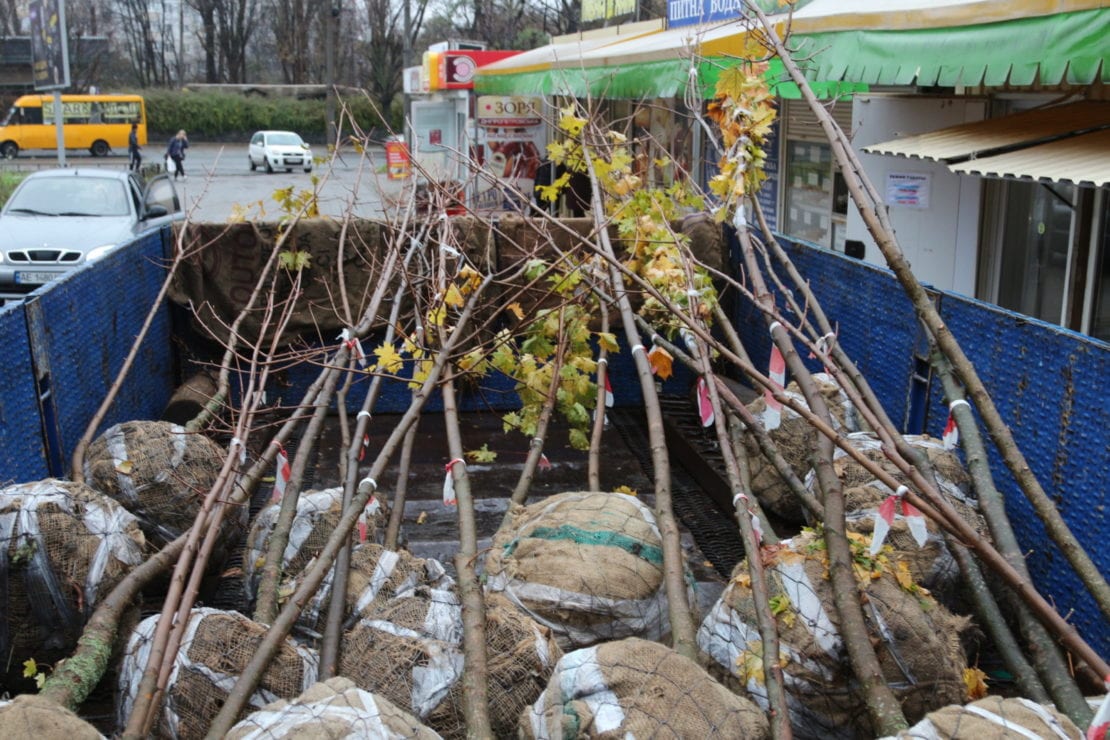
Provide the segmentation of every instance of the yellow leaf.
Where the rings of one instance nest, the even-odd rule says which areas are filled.
[[[429,312],[427,318],[427,323],[432,326],[439,327],[443,325],[445,319],[446,311],[444,304],[440,304],[430,311]]]
[[[648,353],[648,360],[654,374],[658,375],[661,380],[665,380],[672,376],[672,371],[673,357],[664,348],[655,345]]]
[[[444,299],[444,303],[453,307],[459,308],[463,306],[465,302],[463,297],[460,291],[456,285],[452,283],[448,288]]]
[[[506,308],[519,320],[524,320],[524,314],[523,310],[518,302],[514,302],[509,304]]]
[[[473,462],[480,463],[493,463],[496,459],[497,453],[488,449],[488,443],[484,443],[478,450],[470,450],[465,453],[466,457]]]
[[[963,676],[964,681],[967,692],[967,699],[970,701],[978,700],[986,696],[988,692],[988,686],[986,682],[987,675],[977,667],[969,667],[964,669]]]
[[[38,671],[37,663],[34,658],[29,658],[23,662],[23,677],[28,678],[35,676]]]
[[[637,496],[638,494],[636,490],[631,488],[626,485],[622,485],[614,488],[613,492],[627,495],[632,496]]]
[[[427,511],[421,511],[416,520],[416,524],[421,525],[425,523],[427,519]]]
[[[608,352],[614,353],[619,352],[620,349],[614,334],[609,332],[598,332],[596,336],[597,336],[599,346],[603,348]]]
[[[377,356],[376,368],[386,372],[393,373],[398,372],[402,366],[402,357],[391,344],[383,344],[373,350],[373,354]]]
[[[753,681],[757,684],[763,684],[765,679],[762,654],[763,653],[762,642],[755,640],[749,642],[745,650],[736,659],[738,679],[746,686]]]
[[[130,475],[132,471],[133,463],[129,460],[123,460],[116,464],[115,468],[118,473],[125,475]]]
[[[905,561],[899,560],[894,570],[894,575],[897,581],[902,588],[907,591],[914,591],[915,584],[913,578]]]

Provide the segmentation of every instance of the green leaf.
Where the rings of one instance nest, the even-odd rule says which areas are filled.
[[[467,458],[473,462],[480,463],[491,463],[495,461],[497,457],[497,453],[488,449],[488,443],[484,443],[478,450],[472,450],[465,453]]]
[[[298,271],[310,267],[311,257],[311,253],[304,251],[284,251],[279,253],[279,263],[282,268],[291,271]]]
[[[608,352],[617,353],[620,349],[619,345],[614,334],[610,332],[598,332],[596,335],[598,339],[599,346],[603,348]]]
[[[23,662],[23,677],[28,678],[34,677],[39,671],[36,660],[33,658],[29,658]]]

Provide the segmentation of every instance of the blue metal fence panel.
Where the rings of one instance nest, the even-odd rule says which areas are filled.
[[[952,333],[972,358],[978,373],[1037,479],[1054,502],[1067,524],[1103,574],[1110,573],[1110,548],[1106,547],[1110,524],[1110,406],[1106,401],[1107,383],[1110,379],[1110,347],[1098,340],[971,300],[952,296],[945,298],[942,315]],[[1042,594],[1049,595],[1062,615],[1074,612],[1073,623],[1100,654],[1110,653],[1110,628],[1058,549],[1052,544],[1036,514],[992,445],[989,457],[997,485],[1006,497],[1007,509],[1017,535],[1025,550],[1033,582]]]
[[[30,363],[30,351],[24,306],[20,302],[0,308],[0,376],[0,452],[0,484],[38,480],[46,477],[48,473],[42,441],[42,426],[37,404],[33,372]]]
[[[111,386],[166,277],[164,241],[170,236],[169,229],[149,234],[113,252],[100,261],[70,274],[30,296],[41,315],[43,340],[50,359],[52,391],[55,400],[63,458],[67,463],[74,447]],[[132,369],[98,433],[111,424],[132,419],[158,419],[173,389],[174,362],[168,309],[159,309]]]

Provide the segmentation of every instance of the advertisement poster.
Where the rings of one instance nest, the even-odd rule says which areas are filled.
[[[477,100],[475,120],[482,151],[481,163],[482,171],[474,190],[471,208],[486,211],[519,210],[532,200],[536,174],[541,162],[545,157],[546,127],[542,113],[544,101],[540,96],[480,96]]]
[[[931,176],[927,173],[897,173],[893,172],[887,174],[886,183],[886,204],[892,206],[901,206],[919,209],[929,209]]]
[[[32,64],[34,87],[38,90],[50,90],[67,88],[70,83],[64,9],[64,3],[59,0],[32,0],[28,9],[31,31]]]

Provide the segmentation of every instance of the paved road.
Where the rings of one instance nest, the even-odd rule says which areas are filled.
[[[400,196],[410,181],[390,181],[384,173],[385,158],[383,149],[372,148],[361,154],[347,147],[329,162],[317,163],[311,175],[297,169],[290,173],[280,172],[269,174],[260,169],[251,173],[247,162],[246,144],[217,145],[195,142],[190,145],[185,164],[188,180],[177,184],[192,220],[202,222],[222,222],[232,216],[238,208],[250,218],[279,219],[283,212],[272,196],[274,192],[291,186],[297,191],[313,189],[315,176],[321,214],[340,218],[349,208],[357,216],[367,218],[380,217],[385,207]],[[66,166],[126,168],[127,155],[114,154],[103,158],[93,157],[86,152],[70,152],[66,156]],[[22,153],[16,160],[0,160],[0,167],[28,170],[57,166],[56,158],[49,156],[32,157]],[[144,148],[145,161],[161,160],[162,147],[153,143]],[[318,147],[313,150],[318,157],[326,153],[325,149]]]

